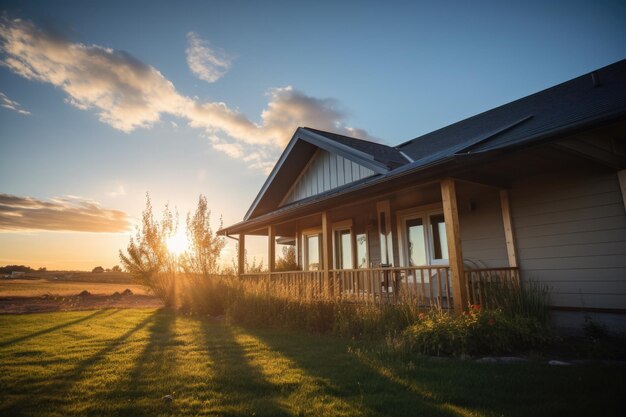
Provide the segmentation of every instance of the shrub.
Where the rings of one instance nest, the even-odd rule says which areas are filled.
[[[406,329],[400,344],[400,348],[421,354],[438,356],[449,355],[459,356],[463,354],[475,355],[480,354],[501,354],[539,347],[549,342],[551,338],[549,331],[540,321],[533,317],[527,317],[506,313],[502,309],[486,310],[482,309],[478,306],[471,306],[470,311],[461,315],[457,315],[444,311],[431,311],[420,316],[417,322]]]

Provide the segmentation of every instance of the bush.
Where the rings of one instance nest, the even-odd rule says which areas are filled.
[[[508,314],[501,309],[491,310],[484,310],[477,306],[472,306],[469,312],[459,315],[443,311],[434,311],[421,315],[416,323],[407,328],[400,343],[402,349],[422,354],[439,356],[450,355],[459,356],[463,354],[473,355],[482,354],[502,354],[540,347],[551,341],[550,331],[536,318]]]

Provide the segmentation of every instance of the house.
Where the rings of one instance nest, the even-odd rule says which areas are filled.
[[[491,280],[517,280],[543,283],[551,287],[551,304],[557,326],[580,327],[583,314],[590,314],[620,331],[626,330],[626,59],[392,147],[306,127],[298,128],[242,221],[219,231],[223,235],[239,237],[239,270],[242,277],[251,276],[244,271],[245,236],[252,235],[268,236],[269,275],[273,279],[292,279],[319,282],[319,287],[334,296],[376,301],[405,294],[424,304],[459,309],[480,301],[482,285]],[[300,272],[274,272],[276,240],[295,245]]]

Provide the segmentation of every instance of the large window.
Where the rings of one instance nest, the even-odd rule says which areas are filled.
[[[320,233],[318,232],[309,233],[303,234],[303,258],[304,270],[312,271],[321,270],[322,268],[320,262],[321,244]]]
[[[448,264],[448,250],[444,216],[440,210],[434,210],[424,211],[415,210],[398,215],[398,224],[400,240],[402,264],[406,266],[419,266],[437,264]]]
[[[340,269],[353,269],[352,248],[352,235],[350,229],[340,229],[334,231],[335,245],[335,268]]]

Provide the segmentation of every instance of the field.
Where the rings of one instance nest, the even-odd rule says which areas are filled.
[[[68,416],[137,415],[400,415],[471,416],[624,415],[623,395],[626,375],[624,366],[593,364],[566,366],[549,366],[544,363],[489,364],[453,359],[414,358],[410,360],[377,354],[356,342],[338,338],[278,330],[242,328],[218,320],[189,318],[158,309],[101,310],[0,316],[0,415]]]
[[[106,273],[96,274],[81,272],[36,272],[19,279],[0,279],[0,314],[57,311],[80,310],[99,308],[157,307],[161,306],[161,302],[148,292],[146,288],[140,285],[133,284],[129,275],[122,273]],[[128,288],[133,295],[121,297],[119,294],[123,293]],[[88,291],[88,296],[77,296],[84,291]]]

